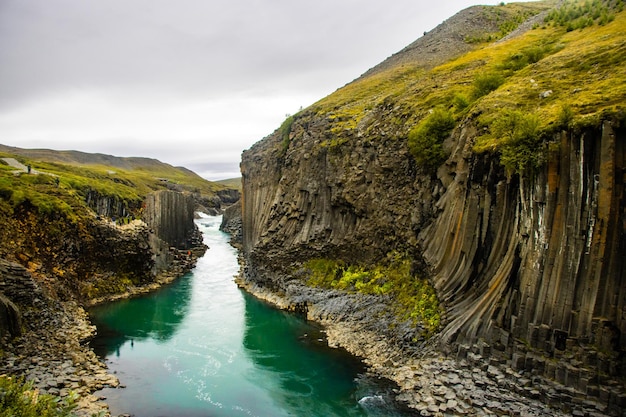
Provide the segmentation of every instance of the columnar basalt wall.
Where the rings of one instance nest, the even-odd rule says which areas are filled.
[[[7,337],[13,337],[21,335],[23,323],[21,307],[32,307],[37,298],[42,298],[43,294],[37,285],[33,280],[30,273],[21,265],[0,259],[0,339]]]
[[[598,385],[623,385],[626,344],[626,274],[622,255],[626,249],[624,183],[625,132],[606,120],[600,129],[574,133],[563,132],[558,138],[558,149],[551,152],[545,168],[532,178],[508,178],[497,174],[498,169],[494,162],[460,153],[448,161],[448,167],[454,165],[454,176],[440,174],[448,189],[438,204],[443,209],[435,221],[419,234],[425,262],[431,267],[433,281],[447,308],[447,323],[441,335],[446,347],[455,341],[462,346],[479,342],[488,344],[507,354],[515,368],[524,368],[592,393],[598,392]],[[466,135],[461,142],[471,142],[471,135]]]
[[[181,249],[190,249],[194,244],[191,239],[195,235],[194,210],[195,204],[192,196],[184,193],[163,190],[148,195],[145,200],[145,206],[143,215],[143,219],[152,230],[157,237],[171,246]]]
[[[88,206],[96,213],[100,216],[111,218],[119,218],[129,216],[133,212],[138,211],[141,206],[141,202],[137,201],[133,202],[125,201],[118,197],[106,196],[101,195],[97,190],[91,190],[86,193],[85,200]]]
[[[423,173],[406,150],[406,142],[399,140],[355,140],[335,148],[319,146],[325,131],[324,122],[303,116],[293,124],[289,146],[285,152],[277,132],[244,153],[242,161],[243,187],[242,207],[244,253],[248,262],[248,276],[259,284],[280,292],[294,264],[315,257],[339,258],[351,262],[375,262],[392,250],[411,254],[422,273],[429,275],[446,310],[443,329],[436,339],[449,354],[464,356],[470,351],[490,357],[498,356],[503,363],[561,383],[596,397],[611,397],[614,408],[623,400],[626,341],[626,274],[622,255],[626,250],[624,182],[625,130],[608,120],[598,128],[558,134],[546,154],[548,162],[536,174],[508,176],[494,155],[477,155],[470,151],[477,134],[471,121],[457,127],[445,145],[452,154],[434,177]]]
[[[320,146],[320,142],[328,133],[328,121],[305,116],[293,124],[290,145],[286,151],[282,150],[281,139],[278,134],[271,135],[244,153],[241,165],[243,184],[242,206],[244,251],[252,258],[259,252],[264,259],[276,259],[275,267],[295,261],[312,257],[325,257],[351,260],[355,262],[377,259],[393,250],[413,250],[417,243],[416,231],[436,212],[435,202],[443,190],[438,181],[422,175],[408,151],[404,141],[384,137],[376,140],[354,138],[350,146]]]

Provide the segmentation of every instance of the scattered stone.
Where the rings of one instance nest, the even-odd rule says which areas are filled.
[[[551,90],[547,90],[540,93],[539,96],[541,99],[545,99],[552,95],[553,93],[553,91]]]
[[[41,392],[57,396],[66,397],[74,393],[79,395],[76,416],[81,417],[96,415],[109,416],[107,404],[91,394],[103,386],[117,386],[119,382],[116,377],[107,373],[106,366],[83,342],[94,334],[94,327],[88,323],[87,313],[74,302],[65,302],[28,312],[33,319],[25,322],[32,327],[23,334],[19,345],[4,344],[5,354],[0,360],[0,374],[15,375],[23,375],[34,383]],[[48,323],[43,327],[39,323]]]

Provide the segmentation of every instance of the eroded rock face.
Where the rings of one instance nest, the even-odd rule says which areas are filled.
[[[231,235],[231,243],[233,246],[240,247],[242,243],[242,235],[243,231],[242,226],[242,221],[241,202],[239,201],[231,205],[224,210],[223,215],[222,222],[219,229]]]
[[[21,329],[22,325],[22,316],[18,307],[9,299],[0,292],[0,339],[7,337],[15,337],[20,335],[22,331]]]
[[[361,261],[375,259],[392,250],[410,250],[417,245],[417,232],[436,211],[435,203],[441,189],[437,180],[421,175],[407,149],[405,142],[382,137],[375,141],[357,138],[348,146],[329,147],[320,145],[320,141],[329,133],[328,121],[305,117],[292,125],[291,144],[282,156],[280,138],[276,134],[268,137],[244,153],[241,166],[243,179],[243,231],[244,249],[250,254],[261,251],[264,257],[275,257],[286,262],[313,257],[323,257]]]
[[[555,138],[559,145],[549,155],[549,162],[533,177],[507,176],[495,157],[474,155],[470,150],[477,133],[470,122],[458,127],[446,144],[451,156],[434,176],[425,175],[414,163],[402,139],[355,137],[347,144],[334,147],[320,146],[321,140],[329,134],[327,122],[305,115],[294,122],[287,150],[277,132],[244,153],[241,166],[243,177],[243,245],[248,267],[247,276],[257,284],[278,292],[285,292],[296,264],[317,257],[344,259],[350,263],[376,261],[392,250],[411,254],[419,268],[430,277],[447,311],[443,329],[435,339],[446,352],[462,357],[475,344],[485,345],[485,358],[495,357],[514,368],[565,384],[595,398],[601,396],[615,409],[623,408],[626,340],[626,274],[622,255],[626,249],[626,203],[623,190],[626,131],[608,119],[601,127],[581,132],[563,132]]]
[[[626,135],[623,129],[615,129],[610,121],[605,121],[601,128],[573,134],[564,132],[558,137],[560,147],[550,154],[548,164],[534,179],[498,176],[495,161],[473,158],[466,152],[448,160],[447,170],[454,166],[454,177],[439,203],[441,214],[419,235],[425,261],[431,268],[433,281],[447,308],[447,323],[441,335],[444,347],[452,342],[471,345],[481,339],[513,360],[513,366],[531,371],[592,394],[603,384],[623,391],[624,352],[626,348],[626,275],[624,267],[625,231],[623,179],[625,150],[622,144]],[[459,143],[471,142],[471,134],[466,133]]]
[[[188,194],[172,191],[159,191],[148,195],[145,200],[145,208],[142,218],[146,223],[154,232],[157,237],[170,245],[180,249],[189,249],[192,245],[190,239],[194,234],[195,227],[194,218],[194,208],[195,204],[193,198]]]

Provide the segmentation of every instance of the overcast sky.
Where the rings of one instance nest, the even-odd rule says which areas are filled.
[[[343,86],[463,8],[478,3],[471,0],[458,0],[437,2],[421,0],[176,0],[0,0],[0,144],[29,148],[71,149],[125,156],[144,156],[191,169],[210,180],[239,176],[240,153],[276,129],[285,118]],[[479,4],[496,4],[500,1],[486,1]]]

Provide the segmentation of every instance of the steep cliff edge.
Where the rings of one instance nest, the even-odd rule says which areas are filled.
[[[616,56],[624,56],[626,41],[622,29],[626,16],[618,2],[597,2],[586,11],[571,1],[554,8],[551,3],[525,4],[535,10],[519,10],[507,5],[488,9],[510,22],[534,21],[506,38],[507,33],[479,33],[477,45],[466,44],[465,55],[444,54],[439,61],[420,62],[420,51],[412,48],[286,121],[279,129],[244,153],[242,158],[243,194],[242,201],[244,272],[241,284],[277,303],[354,333],[337,339],[355,353],[373,356],[381,336],[406,356],[429,347],[476,366],[499,365],[515,370],[530,381],[525,393],[578,413],[584,396],[597,402],[596,412],[620,416],[626,408],[626,273],[621,255],[626,248],[626,203],[623,190],[626,131],[624,113],[626,69]],[[422,326],[392,313],[404,290],[387,291],[384,283],[398,283],[374,274],[392,256],[402,256],[412,264],[405,282],[428,278],[442,307],[440,326],[433,336],[425,339]],[[317,261],[340,266],[332,270],[328,288],[311,288]],[[477,8],[451,19],[471,26]],[[432,32],[461,35],[452,26]],[[404,361],[392,355],[387,368]],[[369,341],[354,335],[355,331],[369,334]],[[603,11],[612,15],[602,22],[600,16]],[[503,40],[480,43],[493,37]]]
[[[212,196],[194,173],[189,184],[152,177],[144,171],[125,172],[99,167],[88,167],[24,160],[35,168],[30,172],[15,168],[16,164],[3,165],[0,158],[0,313],[0,373],[4,375],[23,376],[44,392],[65,397],[74,392],[79,395],[79,415],[106,414],[106,404],[90,394],[104,385],[114,386],[118,384],[116,377],[107,373],[106,367],[85,343],[95,332],[83,308],[92,304],[153,290],[190,270],[206,248],[194,221],[195,210],[201,200]],[[225,192],[223,197],[212,195],[219,200],[210,202],[209,207],[219,207],[223,198],[230,202],[238,193]]]

